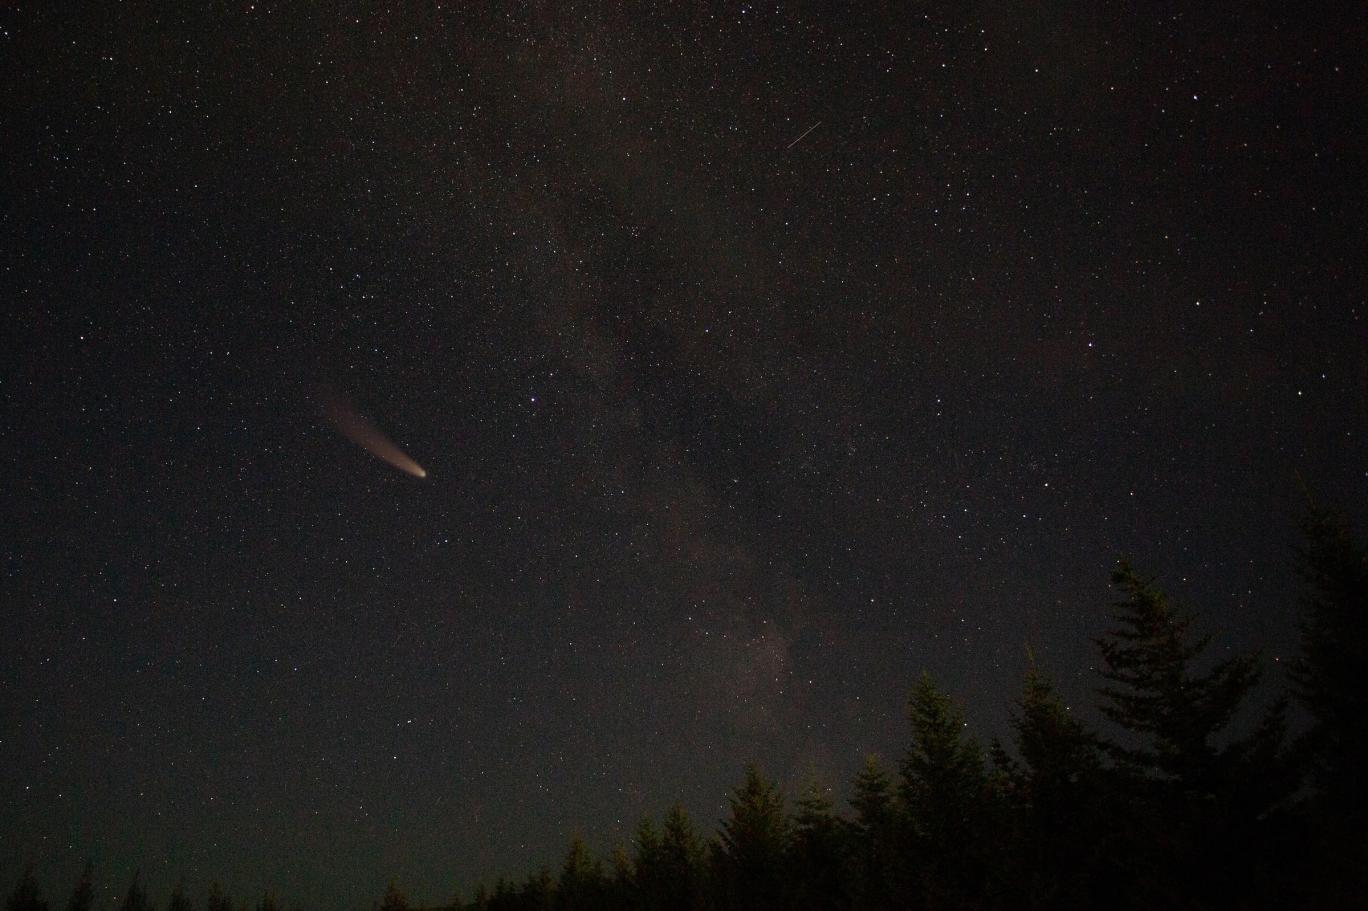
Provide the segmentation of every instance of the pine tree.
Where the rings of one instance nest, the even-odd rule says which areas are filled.
[[[1126,854],[1165,875],[1137,875],[1133,884],[1148,891],[1148,901],[1167,903],[1200,900],[1228,902],[1240,892],[1256,889],[1248,873],[1249,856],[1264,839],[1264,818],[1277,797],[1274,785],[1281,777],[1275,763],[1281,735],[1280,712],[1276,708],[1250,736],[1233,738],[1227,729],[1260,678],[1253,656],[1235,655],[1199,671],[1210,637],[1193,635],[1191,614],[1174,607],[1154,585],[1122,562],[1112,579],[1124,597],[1116,603],[1115,628],[1096,641],[1104,662],[1101,712],[1124,731],[1125,740],[1104,743],[1108,753],[1120,764],[1112,780],[1123,797],[1111,809],[1131,837]]]
[[[6,904],[6,911],[48,911],[48,905],[42,895],[34,873],[33,867],[30,863],[25,869],[15,889],[8,898]]]
[[[149,902],[147,894],[140,881],[140,872],[136,871],[121,906],[121,911],[154,911],[153,905]]]
[[[825,789],[814,782],[803,789],[796,803],[789,865],[794,888],[793,907],[808,909],[843,909],[851,906],[852,897],[849,877],[848,848],[845,829],[833,811],[833,804]]]
[[[986,780],[982,751],[977,742],[965,735],[963,715],[946,694],[938,690],[929,674],[923,674],[914,688],[909,704],[912,733],[912,744],[903,762],[901,795],[913,827],[924,840],[945,843],[958,840],[982,795]]]
[[[592,856],[582,838],[576,834],[563,864],[556,892],[556,907],[568,911],[572,909],[594,909],[599,907],[603,899],[605,882],[601,863]]]
[[[492,896],[488,900],[487,906],[490,911],[519,911],[519,896],[514,884],[508,877],[501,875],[496,881]]]
[[[987,815],[990,794],[982,749],[974,739],[967,737],[962,713],[946,694],[938,689],[929,674],[923,673],[913,690],[908,706],[913,740],[902,765],[901,796],[908,836],[907,855],[918,869],[901,871],[904,889],[918,882],[925,903],[933,905],[978,903],[986,893]]]
[[[230,896],[225,893],[219,883],[215,882],[210,884],[205,906],[205,911],[234,911],[234,905]]]
[[[625,911],[633,906],[636,875],[633,863],[626,850],[620,845],[615,848],[611,857],[612,877],[606,884],[606,896],[604,904],[605,911]]]
[[[193,911],[193,905],[187,894],[183,880],[179,880],[171,893],[168,903],[168,911]]]
[[[88,860],[67,904],[67,911],[91,911],[94,901],[93,878],[93,864]]]
[[[667,907],[680,911],[686,911],[700,907],[704,894],[704,850],[702,842],[682,804],[676,802],[668,810],[665,817],[661,848],[662,861],[666,872],[666,882],[677,899]]]
[[[887,772],[883,769],[877,756],[871,754],[866,757],[854,783],[853,794],[850,803],[855,813],[854,826],[862,833],[872,834],[892,825],[896,812],[893,802],[892,784]]]
[[[649,815],[641,820],[634,837],[634,869],[633,890],[639,907],[648,908],[661,907],[667,893],[664,881],[664,868],[660,837]]]
[[[722,825],[718,857],[723,899],[731,908],[764,910],[783,907],[785,899],[784,860],[788,850],[790,831],[781,792],[765,779],[754,763],[745,766],[745,781],[730,797],[731,815]]]
[[[660,844],[663,855],[668,862],[697,869],[702,862],[703,854],[703,846],[702,841],[687,812],[681,803],[673,803],[668,810],[664,818],[663,832]]]
[[[519,897],[520,901],[520,907],[526,911],[549,911],[553,907],[555,890],[555,883],[548,869],[543,867],[536,873],[529,875],[523,886]]]
[[[1137,771],[1175,784],[1197,798],[1216,794],[1228,770],[1223,759],[1229,751],[1216,742],[1258,680],[1257,666],[1251,656],[1230,656],[1202,674],[1193,668],[1209,644],[1209,636],[1191,637],[1192,616],[1172,606],[1165,595],[1123,562],[1112,578],[1126,598],[1117,603],[1116,628],[1096,641],[1106,666],[1101,675],[1110,683],[1100,690],[1103,714],[1131,734],[1132,743],[1109,743],[1110,752]]]
[[[677,803],[667,811],[663,832],[658,831],[650,818],[645,818],[638,827],[635,837],[633,889],[638,906],[656,911],[693,911],[701,907],[704,891],[702,879],[703,851],[697,834],[683,806]]]
[[[1118,877],[1112,866],[1117,852],[1108,851],[1110,822],[1101,810],[1104,801],[1102,753],[1098,739],[1068,711],[1050,681],[1032,665],[1026,677],[1023,695],[1012,721],[1016,750],[1021,762],[1008,763],[1007,778],[1021,818],[1014,852],[1017,869],[1015,891],[1027,908],[1090,908],[1105,904],[1106,883]]]
[[[877,910],[894,908],[895,856],[897,841],[898,811],[895,805],[891,780],[875,756],[869,754],[856,778],[850,803],[855,815],[850,824],[857,907]]]
[[[1330,805],[1356,825],[1368,821],[1368,788],[1363,771],[1368,765],[1368,679],[1363,670],[1368,654],[1368,555],[1353,537],[1346,519],[1327,510],[1313,509],[1302,524],[1305,542],[1299,554],[1300,573],[1309,590],[1301,604],[1301,652],[1292,665],[1297,697],[1314,721],[1307,738],[1314,780]]]
[[[1096,737],[1068,711],[1048,678],[1032,666],[1027,674],[1018,713],[1012,719],[1016,747],[1023,764],[1032,803],[1036,805],[1064,805],[1075,802],[1070,792],[1084,779],[1100,767],[1099,744]]]
[[[406,898],[399,888],[394,880],[390,880],[379,907],[379,911],[408,911],[409,906]],[[274,899],[268,894],[263,900],[263,904],[258,906],[258,911],[275,911]],[[270,904],[270,908],[265,907],[266,903]]]
[[[1368,656],[1368,553],[1353,536],[1346,519],[1338,513],[1313,507],[1302,523],[1304,542],[1299,553],[1299,571],[1306,588],[1300,605],[1301,649],[1291,668],[1295,695],[1311,717],[1311,726],[1297,747],[1309,770],[1315,798],[1309,805],[1303,849],[1309,860],[1301,903],[1326,908],[1357,908],[1368,889],[1368,788],[1362,771],[1368,767],[1368,682],[1363,669]]]

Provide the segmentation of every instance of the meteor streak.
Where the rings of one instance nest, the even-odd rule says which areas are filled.
[[[340,433],[373,455],[394,467],[416,478],[426,478],[426,471],[365,417],[359,414],[340,396],[325,392],[321,398],[322,411]]]
[[[819,126],[821,125],[822,121],[818,121],[806,130],[786,146],[786,150],[790,149],[804,138]]]

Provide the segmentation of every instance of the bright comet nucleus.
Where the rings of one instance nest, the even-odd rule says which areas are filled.
[[[366,418],[355,411],[345,399],[335,393],[325,392],[321,396],[321,404],[324,415],[346,437],[373,455],[394,467],[416,478],[426,478],[427,472]]]

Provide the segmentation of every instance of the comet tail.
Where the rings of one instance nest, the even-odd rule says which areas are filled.
[[[325,415],[343,435],[373,455],[401,471],[418,478],[426,478],[425,470],[363,416],[354,411],[346,401],[337,396],[328,395],[323,398],[322,407]]]

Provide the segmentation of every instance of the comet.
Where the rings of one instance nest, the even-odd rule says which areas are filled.
[[[338,395],[325,391],[320,395],[322,412],[341,434],[371,454],[397,469],[417,478],[424,478],[428,475],[424,469],[364,416],[355,411],[345,399]]]

